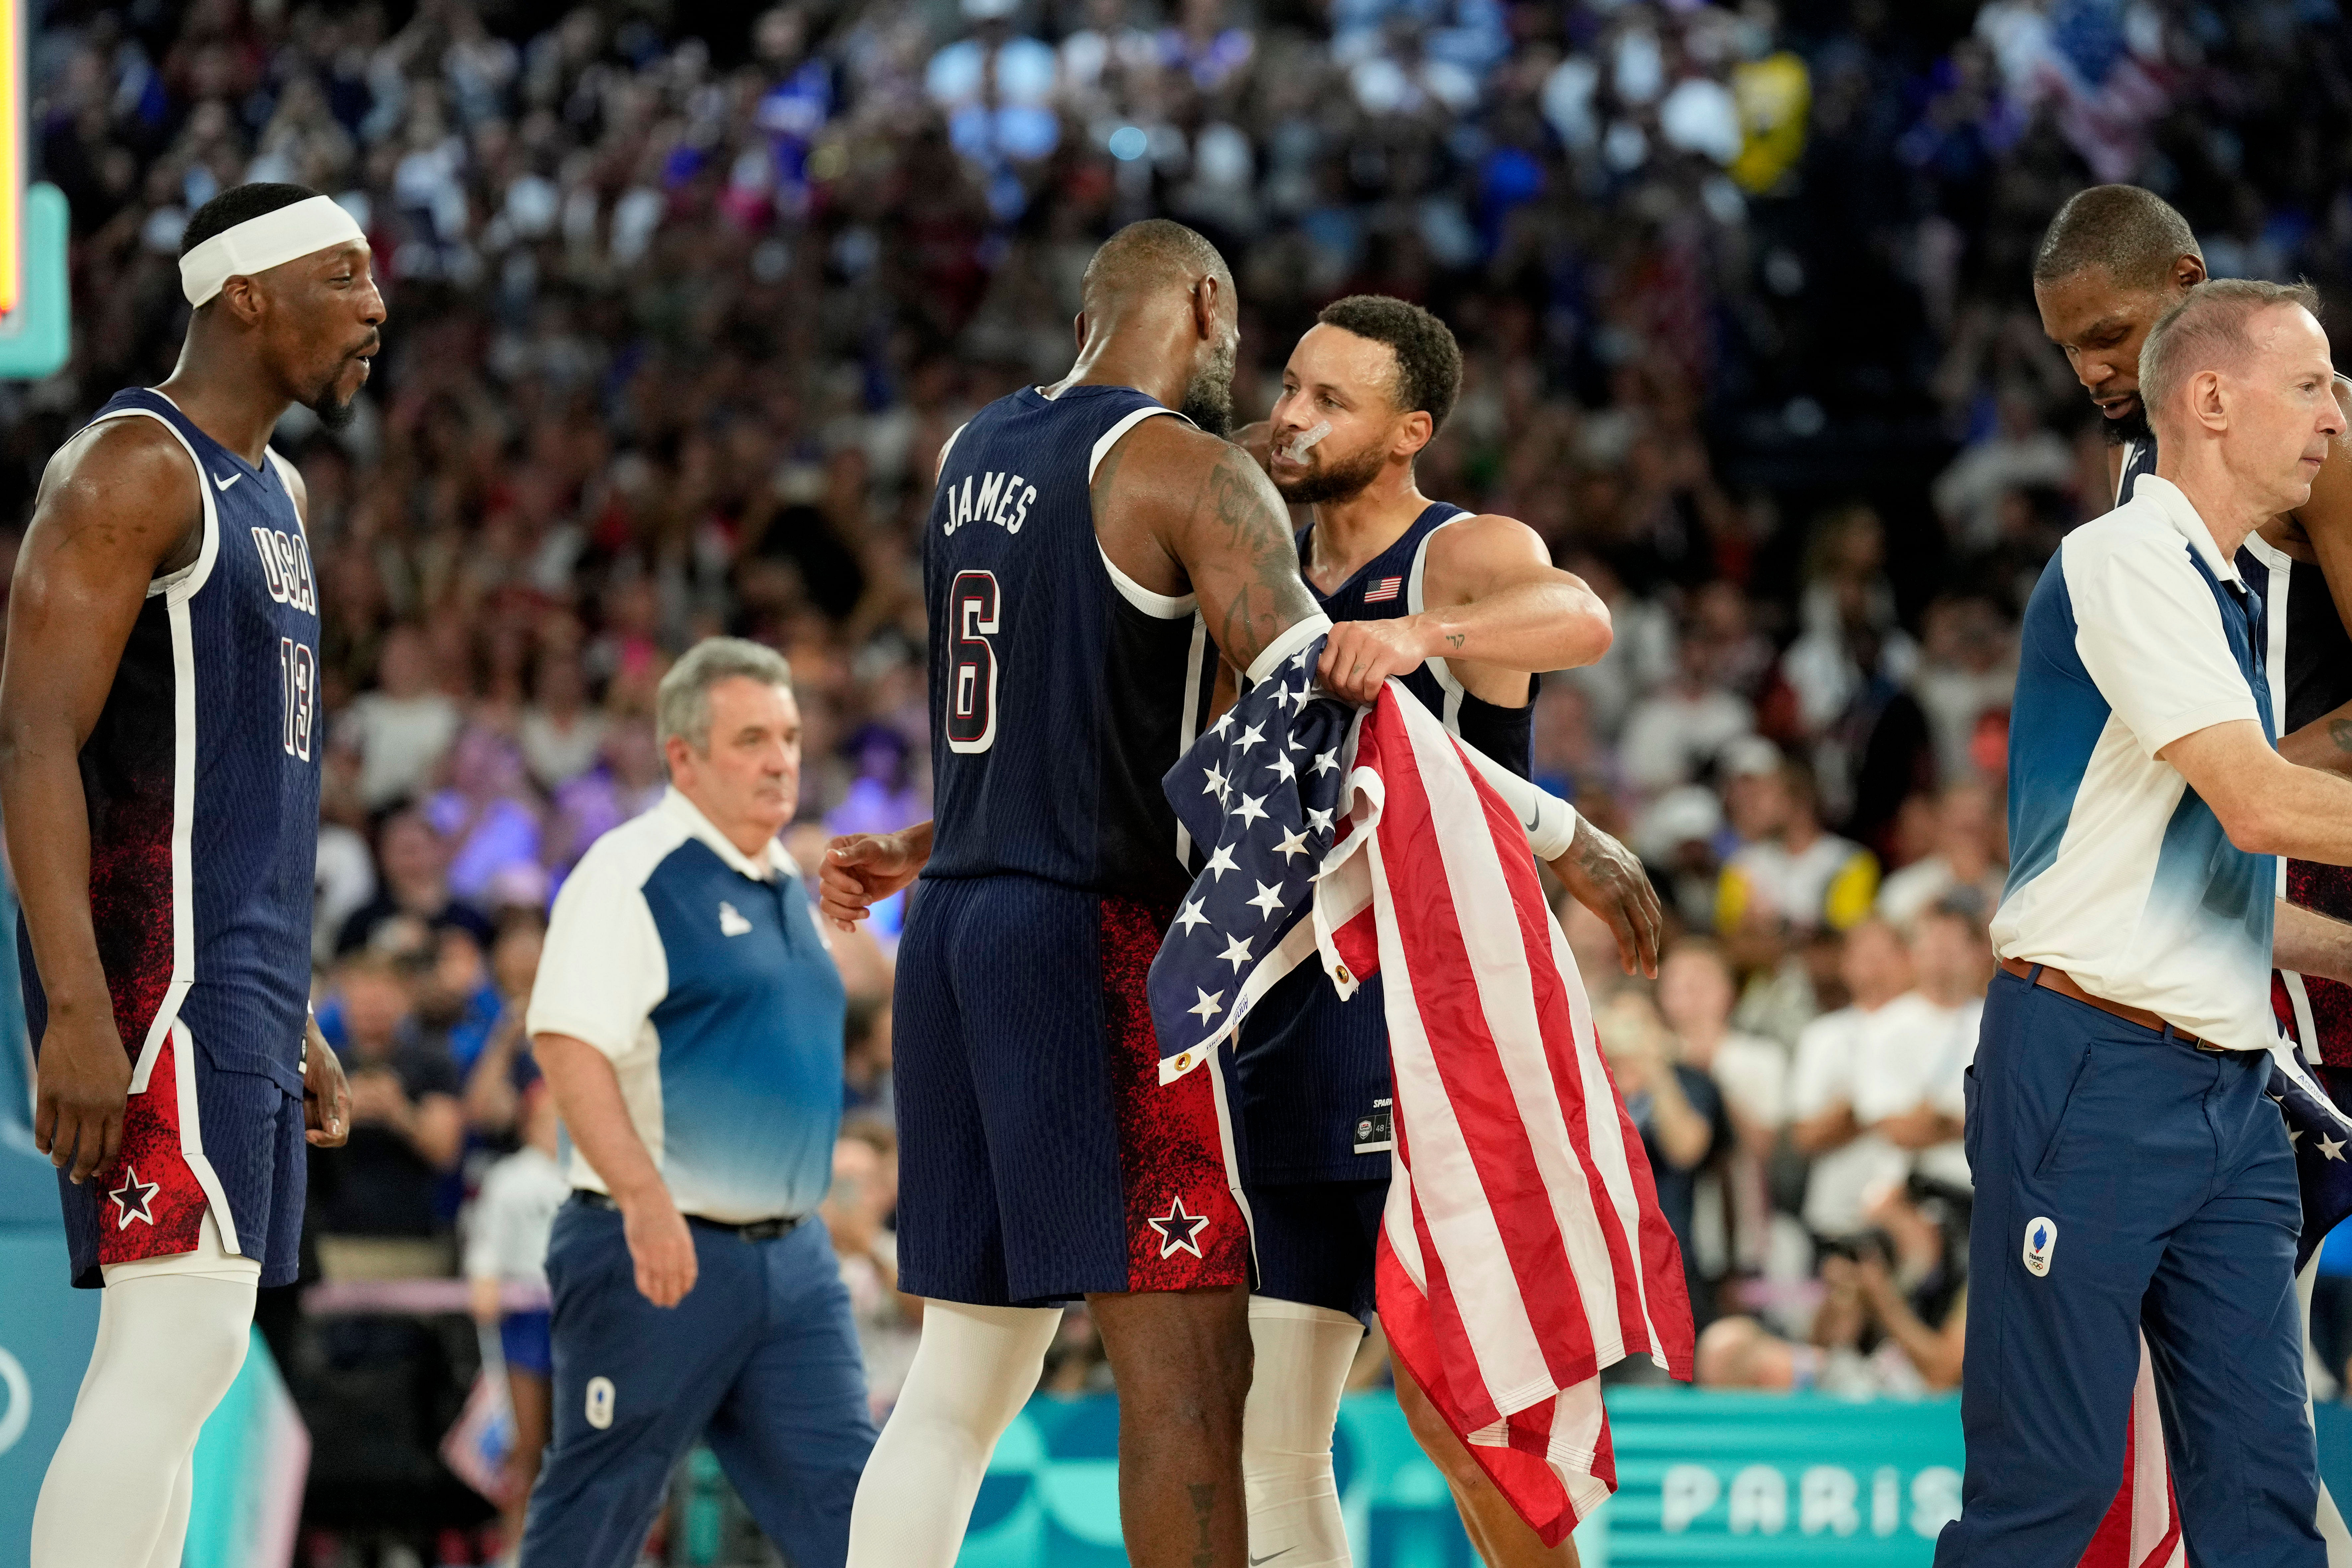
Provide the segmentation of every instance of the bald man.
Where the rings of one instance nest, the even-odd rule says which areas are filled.
[[[1232,1192],[1219,1088],[1206,1072],[1162,1089],[1144,980],[1189,883],[1183,840],[1160,783],[1201,730],[1223,661],[1255,679],[1327,627],[1300,576],[1284,503],[1248,454],[1224,441],[1238,334],[1233,278],[1213,246],[1182,225],[1154,219],[1122,229],[1100,248],[1085,275],[1076,363],[1063,380],[998,399],[949,439],[924,539],[937,816],[906,832],[837,839],[824,866],[827,913],[846,923],[920,875],[900,952],[895,1012],[896,1080],[904,1159],[899,1215],[900,1288],[927,1300],[921,1347],[856,1498],[849,1560],[859,1568],[950,1568],[994,1441],[1034,1388],[1066,1302],[1086,1300],[1120,1387],[1119,1500],[1129,1560],[1141,1568],[1244,1568],[1245,1533],[1239,1447],[1250,1370],[1248,1230]],[[1369,679],[1338,689],[1362,701],[1378,688]]]

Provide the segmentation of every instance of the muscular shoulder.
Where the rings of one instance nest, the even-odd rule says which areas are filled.
[[[88,426],[58,449],[44,472],[33,524],[35,531],[123,552],[151,569],[169,558],[184,541],[202,513],[195,472],[186,449],[170,430],[153,419],[123,416]]]
[[[1549,571],[1553,563],[1542,537],[1518,519],[1486,512],[1455,520],[1429,536],[1423,590],[1432,600],[1441,600],[1453,592],[1506,584],[1524,576]]]
[[[1243,447],[1203,431],[1181,417],[1159,416],[1140,420],[1119,438],[1097,466],[1090,486],[1098,518],[1109,501],[1145,506],[1154,504],[1190,505],[1202,484],[1236,464],[1255,467]]]

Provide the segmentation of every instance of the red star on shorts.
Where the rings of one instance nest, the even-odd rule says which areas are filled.
[[[1158,1233],[1161,1240],[1160,1257],[1165,1259],[1180,1250],[1188,1251],[1198,1259],[1204,1257],[1197,1241],[1198,1235],[1212,1223],[1209,1215],[1190,1214],[1183,1205],[1180,1194],[1171,1198],[1171,1209],[1165,1216],[1147,1216],[1147,1224]]]
[[[152,1226],[153,1222],[149,1204],[160,1188],[159,1184],[142,1183],[133,1167],[125,1165],[123,1184],[107,1194],[118,1207],[118,1230],[125,1229],[133,1218]]]

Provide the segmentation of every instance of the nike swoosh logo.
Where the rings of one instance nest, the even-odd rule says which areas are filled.
[[[212,479],[217,490],[225,491],[244,477],[242,473],[233,474],[225,479],[215,476]]]
[[[1531,832],[1539,826],[1541,815],[1539,804],[1524,821],[1523,826]]]
[[[1271,1562],[1279,1557],[1286,1554],[1296,1548],[1287,1548],[1264,1557],[1252,1556],[1248,1559],[1252,1568],[1257,1568],[1261,1564]]]

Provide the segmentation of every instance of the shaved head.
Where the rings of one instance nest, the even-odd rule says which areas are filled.
[[[2081,191],[2062,207],[2046,231],[2035,256],[2032,276],[2036,284],[2053,283],[2094,268],[2103,269],[2113,283],[2126,289],[2154,289],[2165,284],[2180,257],[2203,257],[2189,224],[2174,207],[2155,194],[2136,186],[2107,184]]]
[[[1206,432],[1223,437],[1230,430],[1238,332],[1234,289],[1231,270],[1214,246],[1194,230],[1168,219],[1147,219],[1121,228],[1097,250],[1082,279],[1081,344],[1097,329],[1115,334],[1149,321],[1165,321],[1177,310],[1206,335],[1196,337],[1179,411]]]
[[[1198,232],[1171,219],[1142,219],[1119,230],[1100,247],[1087,268],[1082,283],[1083,306],[1089,313],[1116,312],[1121,306],[1162,289],[1189,286],[1201,276],[1213,277],[1230,292],[1234,277],[1218,249]]]

